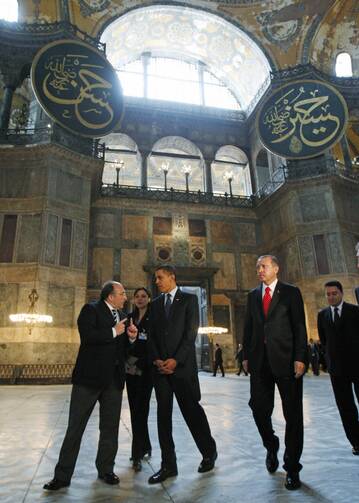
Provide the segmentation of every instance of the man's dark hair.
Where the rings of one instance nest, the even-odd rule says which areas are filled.
[[[274,255],[269,254],[265,254],[258,257],[257,261],[262,259],[265,258],[270,258],[273,264],[274,264],[279,267],[279,262],[278,258]]]
[[[336,287],[341,291],[339,292],[343,293],[343,287],[341,283],[339,281],[335,280],[331,280],[331,281],[326,282],[324,286],[327,287]]]
[[[113,294],[114,288],[114,284],[118,283],[114,281],[109,281],[105,282],[102,288],[100,295],[100,299],[104,301],[104,299],[105,301],[112,292]]]
[[[155,272],[161,270],[165,271],[166,272],[170,275],[173,275],[176,281],[176,271],[175,267],[171,265],[166,265],[166,264],[164,265],[160,265],[155,268]]]

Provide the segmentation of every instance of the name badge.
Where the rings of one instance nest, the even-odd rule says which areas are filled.
[[[141,340],[147,340],[147,334],[144,332],[140,332],[138,336],[138,339]]]

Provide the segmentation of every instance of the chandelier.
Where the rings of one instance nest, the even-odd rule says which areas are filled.
[[[32,330],[33,326],[43,323],[53,323],[53,317],[49,315],[43,314],[38,314],[36,310],[36,304],[39,298],[36,288],[33,288],[30,293],[28,297],[29,301],[29,307],[27,312],[25,313],[10,314],[9,317],[12,322],[17,323],[24,323],[29,326],[29,334],[31,335]]]

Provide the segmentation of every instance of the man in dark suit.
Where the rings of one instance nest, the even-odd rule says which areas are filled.
[[[309,339],[308,350],[309,363],[310,365],[314,376],[319,376],[320,373],[319,368],[319,350],[317,344],[315,343],[314,342],[312,338]]]
[[[287,472],[285,486],[288,490],[298,489],[301,485],[299,473],[302,467],[300,461],[303,445],[303,414],[302,399],[303,377],[308,357],[304,308],[301,293],[297,287],[278,281],[277,277],[279,266],[277,258],[271,255],[264,255],[258,258],[256,269],[261,285],[249,292],[248,297],[244,329],[243,350],[244,354],[243,368],[250,373],[250,406],[264,446],[267,450],[266,463],[267,470],[272,474],[278,467],[277,453],[279,448],[279,439],[274,434],[271,417],[274,405],[274,392],[276,383],[280,394],[286,425],[284,463],[283,467]]]
[[[125,373],[124,366],[124,353],[125,331],[130,339],[136,339],[137,329],[132,322],[126,327],[126,320],[120,312],[127,298],[122,284],[114,281],[109,281],[104,284],[99,301],[84,305],[78,318],[78,326],[81,342],[72,378],[73,387],[71,396],[68,426],[55,470],[54,478],[43,487],[47,490],[54,491],[70,485],[80,447],[82,436],[89,418],[97,402],[100,404],[100,434],[96,462],[96,466],[99,478],[109,485],[119,484],[119,479],[113,471],[118,445],[118,433]]]
[[[359,402],[359,307],[343,301],[343,287],[339,281],[330,281],[325,284],[325,292],[329,306],[318,313],[318,333],[324,349],[335,398],[346,435],[352,446],[353,455],[359,455],[359,427],[358,412],[352,387]]]
[[[213,376],[216,376],[217,370],[219,368],[220,368],[222,375],[223,378],[225,375],[224,371],[223,362],[222,350],[217,342],[215,345],[216,346],[214,362],[214,367]]]
[[[171,266],[164,265],[157,268],[155,272],[156,284],[162,295],[154,300],[151,305],[150,318],[150,340],[149,347],[151,360],[153,364],[153,376],[157,402],[157,420],[159,440],[161,449],[162,461],[160,470],[148,479],[149,484],[155,484],[177,475],[177,466],[174,441],[172,435],[172,422],[173,396],[175,396],[182,414],[198,448],[203,458],[197,471],[201,473],[213,470],[217,456],[216,444],[212,436],[205,412],[199,403],[201,396],[197,369],[195,349],[195,340],[197,336],[199,321],[199,313],[197,297],[183,292],[177,287],[175,269]]]

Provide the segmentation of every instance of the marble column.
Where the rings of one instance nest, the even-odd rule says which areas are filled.
[[[0,130],[2,135],[6,135],[9,124],[11,109],[13,96],[16,86],[8,84],[6,84],[4,88],[3,100],[1,108],[0,117]]]
[[[204,159],[203,162],[204,162],[205,172],[205,188],[206,192],[212,194],[213,192],[212,176],[211,165],[212,161],[207,159]]]

